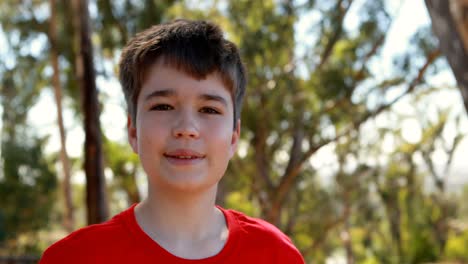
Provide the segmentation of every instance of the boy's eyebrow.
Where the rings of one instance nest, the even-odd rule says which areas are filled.
[[[154,91],[149,94],[145,97],[145,101],[147,101],[155,97],[173,97],[177,95],[176,91],[175,91],[171,89],[166,89],[164,90],[160,90]],[[227,108],[228,104],[226,100],[221,96],[212,94],[202,94],[198,96],[200,97],[199,98],[206,101],[214,101],[219,102],[225,106]]]
[[[149,94],[145,97],[145,101],[147,101],[152,98],[155,97],[172,97],[176,95],[176,92],[174,90],[168,89],[164,89],[166,90],[160,90],[154,91]]]
[[[228,104],[226,100],[222,97],[217,95],[209,94],[201,94],[199,97],[204,100],[211,101],[215,101],[219,102],[225,106],[226,108],[228,105]]]

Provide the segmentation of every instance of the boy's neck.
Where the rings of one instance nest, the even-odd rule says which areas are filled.
[[[215,207],[216,185],[211,190],[203,192],[199,194],[190,193],[176,194],[165,191],[156,191],[149,193],[146,199],[136,206],[135,211],[135,215],[138,223],[147,234],[161,246],[170,252],[176,255],[187,258],[201,258],[210,256],[215,254],[221,250],[227,238],[227,225],[223,214],[219,209]],[[190,245],[206,245],[210,244],[206,249],[200,248],[190,250]]]

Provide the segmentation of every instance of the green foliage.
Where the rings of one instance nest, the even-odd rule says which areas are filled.
[[[3,106],[1,151],[0,192],[2,199],[0,199],[0,242],[4,242],[0,248],[4,250],[9,248],[12,252],[24,250],[20,247],[31,247],[32,251],[35,247],[34,241],[29,241],[30,245],[18,245],[5,242],[13,239],[22,234],[37,230],[49,224],[49,213],[53,205],[52,201],[55,197],[56,179],[55,173],[51,165],[52,163],[43,152],[47,139],[37,138],[25,123],[29,106],[36,101],[41,85],[35,82],[39,77],[35,74],[29,74],[27,78],[23,76],[27,74],[20,70],[4,72],[4,77],[1,92],[1,101]],[[26,61],[22,59],[18,61],[20,65]]]
[[[111,191],[116,189],[124,191],[127,197],[127,204],[129,205],[141,201],[136,182],[136,174],[139,167],[139,160],[137,155],[133,153],[130,147],[127,143],[123,144],[104,139],[104,149],[106,166],[112,170],[115,179],[109,184],[112,186]]]
[[[49,213],[53,205],[52,201],[55,197],[56,179],[55,173],[50,165],[50,161],[46,160],[43,151],[44,140],[33,139],[32,145],[25,145],[13,141],[3,142],[2,147],[2,161],[3,167],[2,176],[0,182],[0,192],[2,195],[0,202],[0,213],[2,221],[1,229],[0,233],[4,234],[1,240],[12,239],[23,232],[37,230],[45,227],[48,223]]]
[[[464,232],[457,234],[453,232],[449,235],[445,250],[445,255],[447,259],[451,261],[466,262],[468,261],[468,250],[467,252],[468,244],[468,231],[465,230]]]
[[[19,37],[10,39],[10,48],[20,55],[10,58],[12,65],[5,65],[0,74],[2,81],[0,89],[0,99],[2,106],[2,125],[0,187],[1,198],[0,203],[0,250],[15,253],[39,251],[34,240],[28,240],[21,244],[19,238],[26,234],[30,235],[49,224],[49,214],[53,205],[57,183],[55,172],[52,166],[53,162],[44,153],[44,146],[47,142],[47,138],[39,138],[26,123],[30,107],[37,101],[40,91],[47,85],[43,78],[47,66],[46,57],[41,51],[35,52],[24,48],[25,44],[36,38],[36,45],[40,46],[43,27],[43,21],[30,28],[22,16],[26,12],[25,8],[13,9],[8,6],[9,13],[2,9],[2,22],[6,16],[10,16],[11,20],[4,24],[4,30],[12,30],[11,34]],[[35,69],[31,72],[31,65],[35,65]],[[4,8],[5,3],[1,3]]]
[[[258,215],[258,211],[256,209],[249,200],[246,199],[246,195],[239,192],[230,192],[226,198],[226,208],[237,210],[243,212],[248,215],[253,216]]]

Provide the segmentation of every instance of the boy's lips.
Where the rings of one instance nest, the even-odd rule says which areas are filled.
[[[188,149],[177,149],[175,150],[169,151],[164,153],[164,156],[171,158],[182,159],[200,159],[205,157],[206,156],[196,151]]]
[[[173,165],[178,166],[189,166],[197,164],[205,158],[205,155],[202,154],[198,152],[188,149],[176,149],[176,150],[165,152],[164,155],[169,162]]]

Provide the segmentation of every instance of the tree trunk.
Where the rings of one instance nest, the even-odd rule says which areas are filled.
[[[105,188],[105,180],[103,170],[102,144],[99,117],[100,112],[97,92],[95,80],[95,72],[93,62],[93,54],[89,19],[88,0],[73,0],[72,2],[75,15],[73,19],[75,31],[78,40],[77,65],[78,77],[81,81],[80,84],[82,93],[84,116],[85,138],[85,157],[84,166],[86,177],[86,190],[87,220],[88,224],[100,223],[106,220],[108,215],[107,202]]]
[[[70,168],[70,164],[67,153],[66,146],[66,138],[62,113],[62,105],[61,101],[62,99],[60,79],[60,74],[58,62],[57,32],[56,27],[56,4],[55,0],[50,0],[50,18],[49,39],[51,47],[50,51],[53,70],[53,85],[55,98],[57,109],[57,122],[59,127],[61,148],[60,151],[60,157],[62,165],[63,175],[63,191],[65,207],[64,227],[68,232],[72,232],[74,228],[74,211],[72,199],[72,193],[70,181],[71,177]]]
[[[432,28],[439,40],[441,50],[445,55],[454,74],[461,92],[466,111],[468,112],[468,74],[465,73],[468,68],[468,56],[467,52],[468,46],[468,31],[467,27],[468,21],[468,1],[464,0],[425,0],[426,5],[432,21]]]

